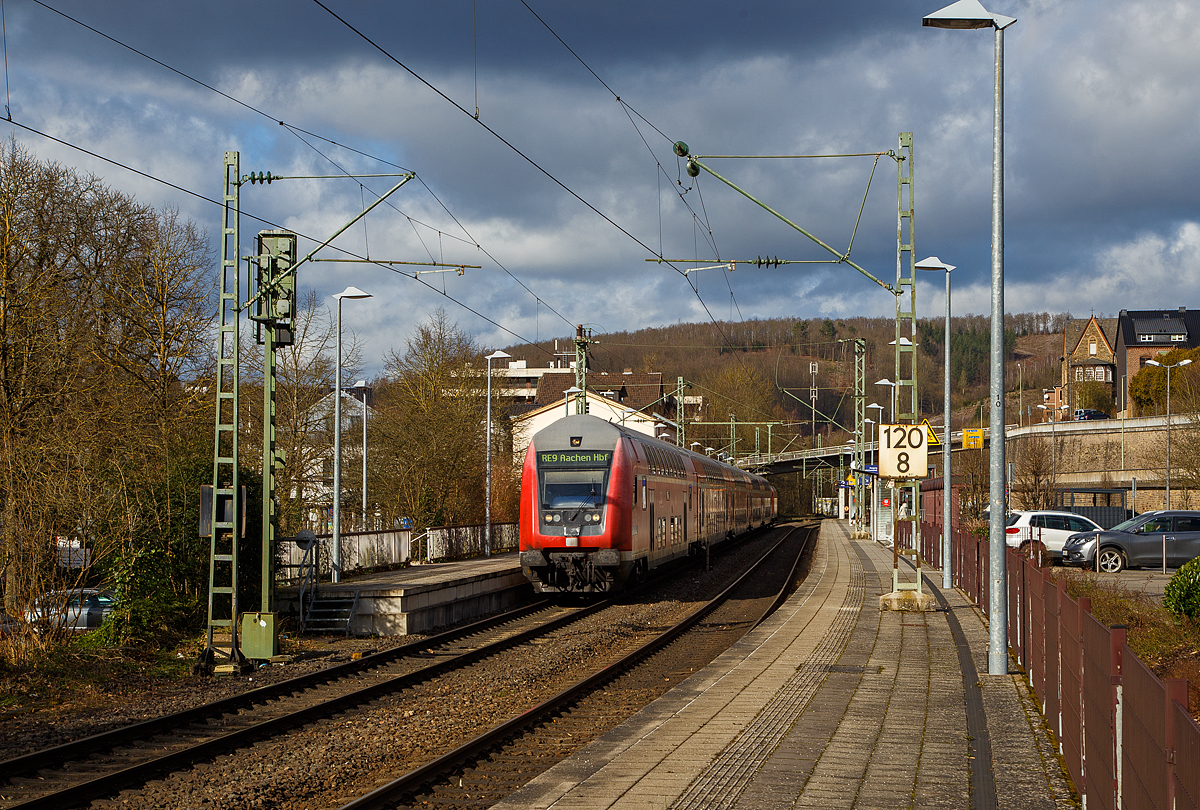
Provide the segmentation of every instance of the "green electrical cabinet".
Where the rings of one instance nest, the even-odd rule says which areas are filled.
[[[263,612],[242,613],[240,644],[243,655],[250,660],[268,660],[278,655],[278,627],[276,621],[276,614]]]

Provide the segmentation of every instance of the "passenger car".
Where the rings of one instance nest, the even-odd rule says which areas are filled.
[[[1073,414],[1074,421],[1084,421],[1109,419],[1110,417],[1107,413],[1094,409],[1077,409]]]
[[[1071,535],[1081,532],[1102,531],[1101,527],[1090,519],[1074,513],[1044,510],[1016,511],[1010,514],[1006,526],[1006,542],[1009,547],[1018,548],[1030,556],[1038,556],[1040,543],[1040,558],[1045,559],[1058,559],[1062,557],[1064,544]]]
[[[1173,510],[1147,512],[1136,516],[1110,529],[1072,536],[1063,547],[1063,560],[1066,565],[1089,568],[1106,573],[1116,573],[1126,568],[1162,565],[1165,548],[1167,566],[1176,567],[1200,555],[1200,511]]]
[[[115,608],[117,601],[115,593],[107,589],[85,588],[80,589],[53,591],[39,596],[24,614],[24,618],[35,630],[44,631],[63,629],[69,632],[81,632],[98,628],[110,612]]]

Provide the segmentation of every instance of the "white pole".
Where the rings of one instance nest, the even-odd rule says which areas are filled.
[[[364,385],[362,392],[361,416],[362,420],[362,519],[362,531],[368,531],[367,514],[368,505],[367,486],[367,408],[366,403],[367,389]]]
[[[1005,491],[1004,356],[1004,251],[1003,188],[1003,27],[996,25],[994,31],[995,87],[994,91],[991,276],[992,297],[991,316],[991,391],[992,401],[990,427],[990,515],[989,538],[990,564],[988,673],[995,675],[1007,675],[1009,671],[1007,632],[1006,537]]]
[[[486,473],[485,496],[485,538],[484,547],[485,557],[490,557],[491,545],[491,478],[492,472],[491,455],[492,433],[492,415],[491,402],[492,394],[491,365],[492,357],[487,356],[487,372],[488,378],[487,387],[486,426]]]
[[[341,375],[342,353],[341,343],[342,329],[342,300],[339,296],[337,306],[337,318],[334,420],[334,472],[333,493],[332,568],[331,577],[333,583],[341,582],[341,529],[340,522],[341,500]]]
[[[951,505],[952,492],[951,479],[951,353],[950,349],[951,329],[951,281],[949,267],[945,272],[946,296],[944,368],[944,414],[943,447],[943,558],[942,562],[943,578],[943,588],[948,589],[952,587],[952,546],[951,523],[952,516]]]

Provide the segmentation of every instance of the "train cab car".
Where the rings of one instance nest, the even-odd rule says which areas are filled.
[[[539,592],[604,592],[619,589],[628,579],[640,580],[650,571],[775,519],[775,490],[764,479],[592,416],[575,415],[562,418],[533,436],[523,464],[520,515],[520,556],[523,572]]]

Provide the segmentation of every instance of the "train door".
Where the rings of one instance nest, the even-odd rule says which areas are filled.
[[[684,517],[682,518],[683,528],[682,527],[683,534],[682,541],[684,549],[688,548],[689,533],[688,529],[689,523],[694,513],[694,509],[692,509],[692,486],[688,485],[687,497],[684,503]]]
[[[657,534],[657,524],[655,518],[654,489],[648,490],[648,499],[650,538],[648,546],[651,551],[655,549]]]

